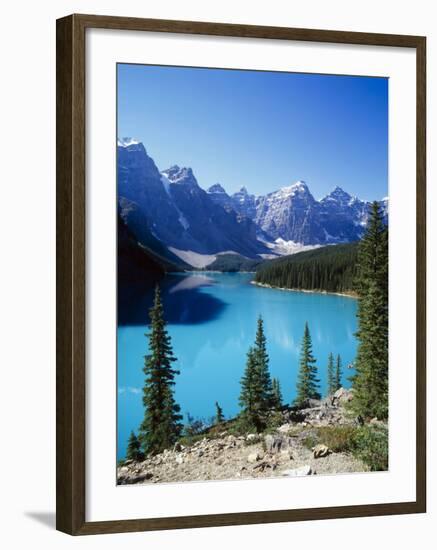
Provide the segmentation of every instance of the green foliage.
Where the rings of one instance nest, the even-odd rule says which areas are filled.
[[[236,436],[245,435],[249,433],[254,433],[260,431],[259,427],[255,424],[256,417],[247,410],[243,409],[242,411],[228,427],[228,433]]]
[[[204,432],[207,427],[207,423],[199,418],[196,419],[187,412],[187,422],[184,426],[183,431],[183,435],[187,436],[191,436],[199,434]]]
[[[265,426],[269,411],[273,406],[274,401],[272,384],[269,371],[269,359],[266,347],[266,341],[262,319],[260,316],[257,323],[257,329],[254,347],[250,348],[247,354],[246,368],[243,376],[241,380],[241,389],[239,403],[242,409],[241,415],[244,417],[248,427],[252,427],[258,431],[262,431]]]
[[[357,458],[361,460],[373,471],[382,471],[388,469],[388,431],[386,425],[376,426],[366,425],[362,426],[344,425],[337,426],[325,426],[317,428],[308,433],[302,443],[310,450],[316,445],[320,443],[327,445],[334,452],[350,453]]]
[[[264,261],[260,260],[255,260],[244,257],[238,254],[220,254],[212,263],[206,266],[205,270],[228,272],[253,272]]]
[[[255,393],[256,377],[256,364],[254,350],[252,346],[247,353],[246,367],[240,383],[241,387],[239,400],[239,404],[243,410],[242,414],[247,420],[251,419],[255,419],[257,411],[256,408],[256,397]]]
[[[273,391],[271,379],[269,371],[269,358],[266,345],[266,339],[264,331],[263,319],[260,315],[257,321],[257,329],[254,348],[256,364],[259,378],[260,392],[260,406],[263,412],[267,412],[273,405]]]
[[[139,431],[139,438],[146,454],[156,454],[173,445],[180,435],[182,429],[180,407],[175,402],[173,394],[174,378],[179,372],[171,366],[176,359],[173,354],[170,337],[167,331],[159,288],[156,286],[154,305],[150,310],[151,330],[149,334],[149,346],[150,354],[145,356],[145,362],[143,371],[146,377],[143,389],[143,404],[145,408],[145,415]]]
[[[307,399],[320,399],[321,396],[318,390],[318,385],[316,360],[313,356],[312,351],[312,343],[308,324],[306,321],[305,326],[303,339],[302,341],[298,376],[297,383],[297,395],[294,403],[298,406],[302,405]]]
[[[133,431],[132,431],[129,438],[128,443],[126,455],[126,459],[129,460],[140,461],[144,460],[144,455],[141,451],[141,444],[139,440]]]
[[[337,426],[323,426],[316,429],[308,435],[304,442],[305,446],[310,449],[319,443],[322,443],[328,446],[331,451],[336,452],[349,452],[353,450],[354,446],[354,439],[359,429],[358,427],[351,425],[339,425]]]
[[[334,365],[334,357],[332,353],[330,353],[328,357],[327,374],[327,395],[331,395],[335,393],[336,389]]]
[[[340,355],[337,355],[335,365],[334,364],[334,357],[332,353],[330,353],[328,358],[327,375],[327,395],[333,395],[338,389],[342,387],[342,363]]]
[[[316,432],[312,431],[306,435],[302,441],[302,443],[306,448],[310,450],[320,442]]]
[[[332,292],[341,292],[354,291],[354,282],[356,274],[357,250],[357,243],[350,243],[323,247],[272,260],[265,262],[257,268],[255,279],[256,282],[282,288],[313,290]]]
[[[366,233],[359,245],[357,287],[359,296],[358,305],[358,328],[357,337],[359,341],[355,365],[356,373],[352,378],[354,395],[351,405],[356,413],[366,417],[376,417],[383,419],[388,418],[388,231],[383,221],[378,205],[375,201],[372,206],[371,216]]]
[[[281,410],[283,403],[282,391],[281,390],[279,379],[273,377],[272,382],[272,387],[273,407],[277,410]]]
[[[223,410],[220,406],[218,402],[216,400],[215,404],[216,410],[215,423],[217,424],[221,424],[225,419],[223,414]]]
[[[336,361],[335,377],[334,379],[335,391],[336,391],[342,387],[342,366],[341,357],[338,353]]]
[[[268,416],[264,432],[267,433],[272,433],[276,432],[277,428],[283,424],[284,424],[284,418],[282,414],[279,410],[276,410],[272,412]]]
[[[366,425],[358,429],[354,439],[354,445],[353,454],[367,464],[372,471],[384,471],[388,469],[388,429],[384,426],[370,426]]]

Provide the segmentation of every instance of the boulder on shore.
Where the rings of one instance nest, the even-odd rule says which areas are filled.
[[[312,450],[314,458],[320,458],[328,456],[331,452],[327,445],[321,444],[319,444],[312,448]]]

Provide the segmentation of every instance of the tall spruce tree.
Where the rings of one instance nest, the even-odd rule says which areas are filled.
[[[335,385],[335,391],[336,391],[342,387],[342,366],[341,357],[338,353],[336,360],[335,377],[334,383]]]
[[[356,413],[364,417],[377,417],[383,419],[388,418],[388,228],[384,225],[378,202],[373,202],[370,218],[365,235],[359,244],[357,288],[358,294],[358,326],[357,337],[359,342],[355,364],[356,374],[351,378],[353,385],[353,399],[351,404]]]
[[[266,339],[264,331],[263,319],[260,315],[257,321],[257,328],[254,347],[255,359],[257,364],[258,376],[258,383],[260,387],[259,392],[260,404],[260,408],[265,414],[273,405],[273,392],[271,379],[269,371],[269,358],[266,345]]]
[[[273,404],[274,408],[279,411],[282,407],[283,401],[281,389],[279,379],[273,377],[272,382]]]
[[[331,352],[328,357],[327,374],[327,395],[333,395],[337,389],[336,384],[335,376],[334,357],[332,353],[333,352]]]
[[[140,461],[144,459],[144,455],[141,451],[141,445],[139,440],[132,430],[129,439],[126,454],[126,459],[129,460]]]
[[[259,431],[265,427],[269,412],[274,406],[273,389],[269,369],[269,359],[266,344],[266,338],[264,333],[263,320],[259,316],[257,324],[257,328],[255,342],[248,352],[245,372],[241,380],[241,390],[239,403],[242,408],[242,415],[248,422],[252,426]]]
[[[215,424],[219,424],[223,422],[224,422],[225,419],[223,414],[223,410],[220,406],[218,402],[216,400],[215,405],[216,411],[215,420]]]
[[[148,335],[150,354],[145,356],[145,362],[143,371],[146,376],[143,392],[143,404],[145,408],[145,415],[139,431],[139,438],[146,454],[156,454],[173,445],[181,433],[182,427],[180,409],[179,405],[175,402],[173,392],[174,378],[180,372],[172,367],[172,363],[176,361],[172,348],[170,336],[167,331],[159,287],[157,286],[155,292],[154,304],[149,312],[151,324],[151,329]]]
[[[244,373],[240,383],[241,389],[239,399],[239,404],[242,409],[241,415],[244,417],[247,422],[257,428],[261,423],[258,398],[258,385],[257,366],[254,349],[250,347],[247,353],[246,365]]]
[[[302,340],[297,387],[297,395],[294,403],[298,406],[302,405],[307,399],[320,399],[321,396],[318,390],[319,379],[317,377],[317,371],[316,360],[313,356],[312,351],[312,343],[307,321],[305,324],[303,340]]]

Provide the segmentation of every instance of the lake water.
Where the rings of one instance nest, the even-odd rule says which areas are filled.
[[[263,316],[272,376],[280,380],[284,401],[288,403],[294,400],[300,348],[305,321],[309,323],[314,355],[317,360],[322,395],[326,393],[326,366],[329,352],[340,353],[344,367],[343,385],[349,387],[348,377],[354,372],[345,367],[354,360],[357,344],[354,334],[357,328],[356,315],[356,300],[348,297],[313,293],[283,291],[258,287],[252,284],[253,274],[241,273],[193,273],[167,276],[161,284],[166,318],[180,375],[176,377],[175,396],[185,420],[187,412],[195,418],[209,419],[215,412],[215,401],[219,402],[226,417],[234,416],[238,411],[239,383],[244,370],[247,351],[254,341],[257,316]],[[121,296],[122,307],[119,311],[118,344],[118,373],[117,377],[118,395],[118,458],[124,458],[127,439],[132,429],[136,432],[143,416],[142,396],[144,356],[147,352],[148,309],[151,305],[153,292],[149,290],[133,289],[130,294]]]

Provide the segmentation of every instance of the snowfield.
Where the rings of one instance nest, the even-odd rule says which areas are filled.
[[[201,254],[188,250],[180,250],[176,248],[172,247],[168,247],[168,249],[182,260],[193,267],[199,268],[203,268],[216,260],[216,255]]]

